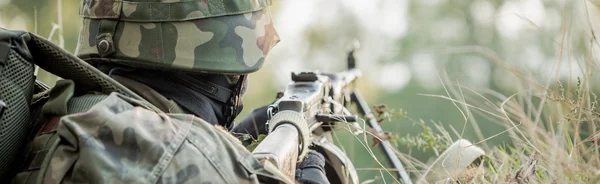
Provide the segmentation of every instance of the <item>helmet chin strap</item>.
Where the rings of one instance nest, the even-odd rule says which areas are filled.
[[[224,110],[225,114],[224,115],[226,118],[226,124],[230,125],[235,122],[233,122],[235,118],[241,112],[243,108],[243,104],[241,100],[241,98],[245,92],[245,88],[247,75],[241,75],[236,84],[235,89],[233,89],[233,92],[229,100],[225,106],[226,109]]]

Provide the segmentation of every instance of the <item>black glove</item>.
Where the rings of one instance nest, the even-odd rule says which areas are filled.
[[[232,129],[232,132],[243,134],[247,134],[251,135],[253,139],[258,139],[258,135],[261,134],[267,134],[266,126],[265,125],[267,121],[267,112],[268,106],[263,106],[252,111],[251,114],[246,117]]]
[[[296,170],[296,180],[304,184],[330,184],[326,176],[324,167],[325,165],[325,159],[323,155],[313,150],[309,151],[309,152],[304,160]]]

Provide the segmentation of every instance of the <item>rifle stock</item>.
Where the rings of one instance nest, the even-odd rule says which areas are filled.
[[[252,153],[257,159],[261,160],[266,160],[274,164],[281,171],[288,176],[293,179],[295,178],[295,172],[296,164],[298,157],[298,153],[299,137],[298,130],[295,126],[288,124],[282,124],[274,130],[256,147]]]

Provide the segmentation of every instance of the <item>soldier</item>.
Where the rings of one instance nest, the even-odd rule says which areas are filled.
[[[264,0],[122,0],[82,0],[79,14],[84,18],[76,55],[96,67],[121,84],[145,99],[149,104],[116,93],[106,94],[78,90],[77,84],[70,80],[60,80],[50,92],[50,97],[42,109],[44,116],[51,117],[35,130],[37,134],[28,148],[27,159],[22,172],[13,179],[14,183],[175,183],[227,183],[290,182],[280,173],[261,164],[227,131],[234,127],[233,121],[242,108],[241,98],[246,88],[247,75],[261,68],[269,51],[279,40],[267,8],[268,2]],[[301,165],[299,181],[310,183],[326,183],[323,172],[323,157],[313,152],[307,158],[310,162]],[[305,175],[302,167],[307,167]]]

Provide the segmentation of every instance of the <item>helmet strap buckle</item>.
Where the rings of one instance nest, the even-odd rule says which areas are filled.
[[[112,38],[112,34],[108,33],[103,33],[96,38],[96,45],[98,52],[102,58],[110,55],[114,53],[116,50],[114,44],[114,42]]]
[[[100,55],[100,57],[105,57],[110,55],[116,52],[116,48],[113,39],[116,29],[118,22],[119,21],[113,20],[103,19],[100,23],[98,33],[99,34],[96,38],[96,44],[97,50]]]

